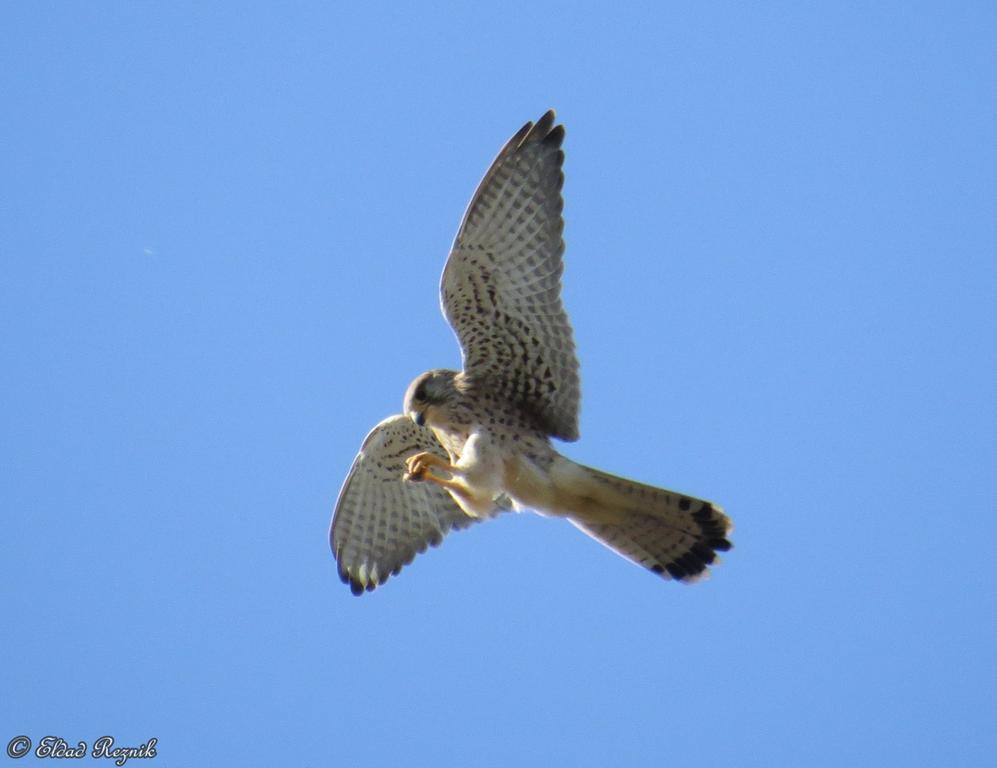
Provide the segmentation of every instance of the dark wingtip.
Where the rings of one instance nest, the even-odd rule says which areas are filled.
[[[530,127],[521,142],[537,141],[541,142],[546,146],[560,147],[563,141],[565,133],[563,125],[555,125],[556,115],[554,110],[550,109],[534,124],[526,124]]]
[[[512,136],[500,154],[512,152],[522,144],[530,134],[534,127],[534,122],[528,121]]]
[[[537,121],[532,132],[534,132],[542,138],[546,137],[550,133],[556,118],[555,110],[549,109]]]
[[[359,581],[347,570],[340,566],[337,569],[340,580],[349,587],[352,594],[358,596],[364,593],[365,588],[364,584]]]
[[[360,596],[366,591],[373,591],[379,583],[371,582],[365,584],[356,578],[347,570],[340,566],[337,568],[339,577],[342,582],[348,586],[352,594],[356,596]]]
[[[547,134],[543,140],[543,143],[548,146],[560,147],[562,145],[565,135],[565,130],[563,125],[558,125]]]

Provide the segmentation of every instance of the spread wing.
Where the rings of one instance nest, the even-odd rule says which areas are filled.
[[[466,392],[490,396],[515,405],[546,433],[567,440],[577,439],[580,384],[571,326],[561,302],[560,291],[564,245],[562,236],[563,126],[554,126],[555,114],[550,110],[536,124],[528,123],[502,148],[473,195],[445,266],[441,286],[441,301],[444,314],[457,336],[463,353],[463,374],[458,380]]]
[[[382,421],[366,437],[340,492],[330,529],[330,542],[337,562],[340,577],[356,595],[373,590],[391,575],[395,575],[430,545],[437,546],[451,529],[465,527],[476,521],[461,510],[446,490],[431,482],[414,482],[403,480],[405,458],[426,450],[447,459],[447,455],[429,428],[417,426],[409,417],[396,415]]]

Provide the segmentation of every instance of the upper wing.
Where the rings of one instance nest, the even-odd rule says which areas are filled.
[[[458,337],[463,356],[463,376],[458,380],[466,391],[485,393],[518,406],[541,430],[565,440],[577,440],[580,383],[571,327],[560,298],[560,279],[563,268],[562,207],[563,126],[554,126],[555,114],[550,110],[534,125],[528,122],[502,149],[479,185],[467,209],[444,270],[441,287],[442,310]]]
[[[396,415],[382,421],[367,435],[340,492],[331,525],[330,542],[337,561],[340,578],[358,595],[374,589],[391,575],[395,575],[429,545],[437,546],[452,528],[463,528],[475,521],[461,510],[446,490],[431,482],[414,482],[403,480],[405,458],[425,450],[448,458],[430,429],[418,426],[407,416]]]

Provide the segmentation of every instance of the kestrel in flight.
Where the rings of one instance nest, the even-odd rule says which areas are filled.
[[[641,484],[575,463],[555,450],[550,439],[577,440],[580,386],[572,329],[560,298],[563,250],[563,128],[550,110],[535,123],[526,123],[502,148],[473,195],[455,239],[440,282],[442,310],[461,344],[463,371],[433,369],[413,380],[404,397],[404,413],[380,422],[365,439],[340,492],[329,535],[341,579],[358,595],[376,588],[430,545],[438,545],[450,530],[492,517],[504,510],[528,510],[564,518],[620,555],[666,578],[689,582],[703,575],[719,551],[729,550],[730,522],[718,505],[677,492]]]

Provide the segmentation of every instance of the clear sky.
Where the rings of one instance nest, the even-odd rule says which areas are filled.
[[[997,750],[997,92],[997,7],[992,3],[510,3],[5,3],[0,17],[0,505],[5,532],[0,543],[0,741],[58,735],[71,744],[110,735],[127,747],[158,738],[156,766],[638,765],[983,766]],[[438,279],[464,205],[494,154],[515,129],[554,106],[566,127],[566,300],[583,368],[582,440],[562,448],[574,460],[718,501],[735,520],[734,548],[705,584],[668,584],[619,558],[562,521],[515,514],[452,536],[375,593],[356,599],[337,579],[326,531],[338,489],[367,430],[400,408],[405,386],[425,368],[459,365],[458,347],[438,308]]]

